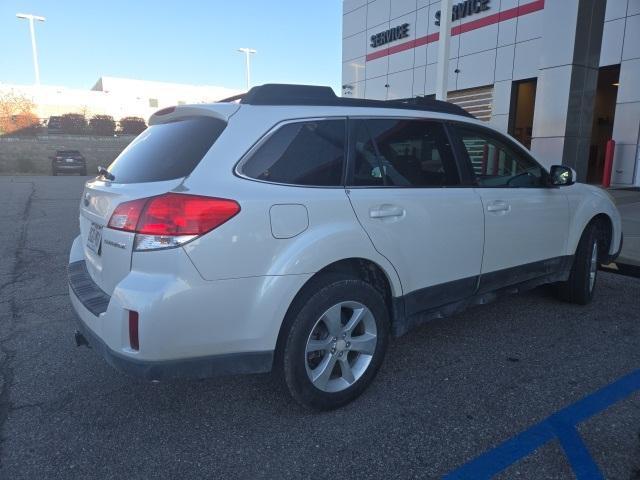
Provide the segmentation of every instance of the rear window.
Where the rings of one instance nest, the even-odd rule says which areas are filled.
[[[135,139],[116,159],[107,170],[115,176],[114,183],[137,183],[162,181],[185,177],[191,173],[223,131],[226,126],[226,122],[212,117],[199,116],[186,118],[172,122],[150,126]]]
[[[310,186],[338,186],[342,183],[345,143],[345,120],[324,120],[287,124],[278,129],[251,157],[241,168],[243,174],[255,179],[277,183]]]

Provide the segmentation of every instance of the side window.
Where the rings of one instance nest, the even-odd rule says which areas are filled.
[[[442,125],[438,123],[420,120],[374,119],[372,120],[353,120],[354,162],[352,184],[356,186],[428,187],[438,187],[459,185],[459,176],[446,134]]]
[[[544,173],[542,167],[526,155],[518,152],[492,136],[481,131],[464,127],[456,130],[469,156],[478,186],[484,187],[541,187]]]
[[[314,186],[340,186],[342,181],[345,141],[345,120],[322,120],[287,124],[276,130],[241,168],[243,174],[255,179],[279,183]]]

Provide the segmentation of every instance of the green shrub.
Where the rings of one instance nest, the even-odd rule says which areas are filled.
[[[72,113],[68,113],[61,116],[60,123],[62,132],[68,134],[82,134],[86,133],[87,129],[87,122],[85,116],[82,114]]]
[[[112,116],[108,115],[96,115],[91,118],[89,122],[89,126],[91,131],[94,135],[109,136],[113,136],[115,132],[115,122]]]
[[[147,128],[146,122],[142,118],[138,117],[124,117],[119,121],[120,127],[120,133],[126,135],[138,135]]]

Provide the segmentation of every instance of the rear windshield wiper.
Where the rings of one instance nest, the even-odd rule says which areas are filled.
[[[115,176],[108,171],[105,167],[99,166],[98,167],[98,175],[101,176],[110,181],[114,181],[115,180]]]

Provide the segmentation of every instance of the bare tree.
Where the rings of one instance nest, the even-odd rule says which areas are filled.
[[[9,134],[18,132],[31,130],[39,124],[38,117],[34,114],[35,107],[34,103],[26,97],[12,92],[0,92],[0,134]]]

